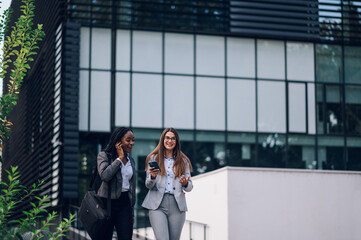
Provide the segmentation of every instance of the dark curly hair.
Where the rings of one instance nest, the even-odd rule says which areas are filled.
[[[129,131],[131,131],[133,134],[133,130],[131,128],[125,127],[120,127],[116,129],[115,129],[111,135],[110,139],[108,144],[104,150],[105,153],[112,157],[117,156],[117,154],[115,144],[121,141],[122,137]]]

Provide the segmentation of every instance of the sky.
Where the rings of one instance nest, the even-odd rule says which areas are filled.
[[[0,11],[0,12],[2,16],[3,11],[9,7],[11,2],[11,0],[0,0],[1,1],[0,6],[1,6]],[[2,96],[2,89],[3,85],[3,81],[1,78],[0,83],[0,96]],[[0,46],[0,55],[2,55],[2,48],[3,44],[1,41]]]

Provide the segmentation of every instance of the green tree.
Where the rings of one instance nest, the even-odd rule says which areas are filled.
[[[0,77],[4,84],[5,75],[7,79],[6,91],[0,99],[0,162],[4,141],[9,138],[12,124],[8,118],[11,111],[17,103],[18,98],[21,85],[30,67],[29,63],[33,61],[33,57],[37,54],[38,42],[44,38],[44,33],[41,24],[34,26],[33,22],[35,5],[33,0],[22,0],[21,13],[13,27],[9,28],[10,10],[6,10],[0,17],[0,41],[4,44],[2,49],[4,53],[0,57]],[[10,171],[6,169],[7,175],[7,182],[0,181],[0,239],[23,239],[24,234],[28,234],[33,239],[39,239],[45,235],[51,239],[60,239],[69,229],[70,225],[75,219],[75,215],[70,215],[69,219],[63,219],[57,226],[53,226],[55,229],[52,234],[49,230],[57,216],[57,212],[47,213],[50,206],[48,196],[39,197],[36,195],[44,183],[43,180],[33,184],[30,188],[21,185],[19,180],[20,174],[17,167],[11,167]],[[13,215],[15,208],[30,198],[30,206],[22,212],[24,216],[19,219],[14,219]]]
[[[3,54],[0,58],[0,77],[4,83],[5,76],[7,75],[9,79],[6,92],[0,99],[0,151],[2,151],[4,141],[9,137],[12,124],[8,119],[9,114],[17,102],[21,85],[30,67],[29,63],[34,60],[33,56],[37,54],[38,42],[42,40],[44,36],[41,23],[35,27],[33,26],[34,10],[35,9],[34,0],[23,0],[20,8],[22,13],[10,30],[9,27],[8,21],[10,14],[10,10],[5,10],[0,22],[0,40],[3,41]]]

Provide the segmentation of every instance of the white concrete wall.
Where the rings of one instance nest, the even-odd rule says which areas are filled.
[[[188,211],[187,220],[202,222],[209,226],[207,239],[233,239],[252,240],[258,239],[277,240],[324,240],[338,240],[343,239],[352,240],[361,239],[361,193],[361,172],[322,171],[308,170],[274,169],[244,168],[227,167],[198,176],[193,178],[194,188],[192,192],[187,194]],[[194,240],[204,238],[192,236]]]
[[[228,212],[228,188],[227,190],[228,175],[227,171],[217,171],[208,173],[192,178],[194,186],[193,190],[186,194],[188,209],[185,219],[202,223],[206,223],[209,227],[207,233],[210,237],[206,239],[223,240],[228,238],[228,219],[229,221]],[[192,235],[192,240],[203,239],[203,234],[199,234],[200,229],[204,228],[200,225],[194,227],[194,233],[198,233],[197,235]],[[187,231],[186,226],[182,235],[182,239],[187,239],[183,237]]]

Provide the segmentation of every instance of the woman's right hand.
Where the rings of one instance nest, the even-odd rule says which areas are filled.
[[[116,145],[117,155],[118,153],[118,157],[121,161],[124,157],[124,152],[122,146],[122,144],[121,143],[117,143]]]
[[[160,171],[158,171],[160,170],[153,167],[149,167],[149,172],[151,176],[152,179],[155,179],[157,175],[157,173],[158,175]]]

